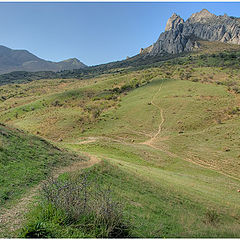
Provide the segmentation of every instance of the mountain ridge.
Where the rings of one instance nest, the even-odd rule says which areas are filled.
[[[14,71],[27,71],[31,72],[40,71],[53,71],[55,72],[63,70],[70,70],[82,68],[88,67],[76,58],[72,58],[57,62],[48,61],[40,58],[36,56],[30,52],[26,50],[14,50],[10,48],[0,45],[0,74],[8,73]]]
[[[206,9],[204,9],[199,12],[192,14],[186,21],[175,13],[168,19],[165,29],[165,32],[161,33],[157,41],[151,46],[145,49],[149,49],[144,51],[144,49],[140,51],[146,55],[155,56],[166,53],[171,54],[176,54],[184,52],[188,52],[193,50],[199,47],[197,40],[218,41],[225,43],[229,43],[236,44],[240,45],[240,22],[238,18],[228,16],[227,14],[217,16]]]

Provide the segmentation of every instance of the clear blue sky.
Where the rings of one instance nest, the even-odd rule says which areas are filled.
[[[194,2],[190,3],[186,2],[164,2],[152,3],[148,2],[142,3],[121,3],[113,2],[97,3],[91,2],[85,3],[81,2],[75,3],[6,3],[0,2],[0,13],[1,31],[0,44],[15,49],[26,49],[38,56],[45,59],[55,61],[60,61],[68,58],[75,57],[88,65],[94,65],[123,59],[127,56],[132,56],[138,53],[141,47],[147,47],[157,40],[158,36],[164,29],[168,18],[175,12],[186,20],[191,14],[200,10],[206,8],[211,12],[218,15],[222,15],[226,13],[230,16],[234,16],[238,17],[240,14],[240,3],[220,2]]]

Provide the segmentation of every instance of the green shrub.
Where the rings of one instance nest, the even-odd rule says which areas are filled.
[[[233,86],[232,89],[235,93],[239,94],[240,92],[240,87],[238,86]]]
[[[121,87],[121,92],[124,92],[129,91],[133,89],[133,86],[129,84],[126,84]]]
[[[212,209],[208,209],[205,215],[204,223],[205,221],[205,223],[214,225],[218,223],[219,223],[220,219],[220,217],[216,210]]]
[[[47,228],[45,223],[43,222],[37,222],[35,223],[29,224],[27,228],[25,228],[21,234],[21,237],[26,238],[50,238],[52,237],[51,233]]]
[[[229,110],[229,114],[233,115],[238,114],[239,116],[240,112],[240,107],[237,107],[233,108],[230,112]]]
[[[41,204],[31,214],[31,218],[27,225],[21,231],[20,236],[25,238],[30,237],[58,237],[70,228],[72,233],[67,232],[66,237],[129,237],[129,228],[124,219],[122,205],[112,199],[110,188],[102,187],[99,185],[97,180],[91,179],[85,174],[75,178],[71,177],[66,179],[50,179],[42,186],[42,193],[43,199]]]
[[[106,100],[110,100],[114,98],[115,94],[113,92],[109,91],[103,91],[105,92],[101,92],[95,96],[94,96],[92,100],[94,101],[97,100],[102,100],[100,99]]]

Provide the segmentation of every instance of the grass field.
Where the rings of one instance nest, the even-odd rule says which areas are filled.
[[[34,186],[52,172],[52,170],[58,166],[62,166],[70,164],[72,162],[80,159],[78,155],[69,153],[61,150],[42,139],[34,136],[29,135],[19,130],[14,129],[1,125],[0,128],[0,153],[1,165],[0,172],[1,170],[0,179],[1,184],[0,195],[0,206],[4,206],[9,202],[18,198],[30,187]]]
[[[86,171],[93,177],[98,176],[101,183],[106,186],[111,185],[114,198],[124,203],[124,217],[129,220],[131,228],[129,233],[131,237],[240,237],[240,182],[239,173],[240,157],[239,152],[240,144],[240,97],[236,90],[240,83],[238,79],[240,71],[236,68],[216,66],[219,60],[216,56],[210,56],[208,61],[215,66],[202,66],[202,59],[194,52],[194,64],[189,64],[187,56],[184,64],[167,62],[159,66],[131,72],[107,74],[88,80],[64,79],[39,80],[24,84],[2,86],[0,90],[4,97],[0,105],[0,121],[46,139],[61,149],[66,149],[80,155],[86,153],[103,161]],[[85,229],[77,228],[81,222],[56,222],[56,211],[46,217],[46,213],[39,207],[33,209],[25,226],[43,226],[42,231],[53,237],[98,237],[96,231],[89,233]],[[49,166],[46,171],[43,166],[54,165],[62,161],[68,163],[69,152],[63,155],[56,150],[56,155],[48,155],[50,150],[42,149],[39,138],[24,136],[27,142],[34,138],[39,150],[30,149],[43,158],[34,163],[33,170],[27,168],[32,175],[38,171],[38,177],[34,183],[44,178],[45,171],[51,172]],[[5,147],[6,141],[18,142],[17,138],[7,139],[2,138],[0,144]],[[15,170],[17,176],[23,176],[23,172]],[[14,194],[18,195],[19,188],[13,189]],[[23,158],[27,163],[29,158],[23,154]],[[10,151],[9,156],[15,156]],[[24,179],[28,182],[27,174]],[[24,154],[28,151],[23,148]],[[9,184],[13,182],[4,180]]]
[[[231,184],[233,190],[237,182],[213,172],[204,170],[190,164],[180,165],[189,171],[179,170],[175,163],[175,170],[171,167],[163,169],[150,164],[147,165],[140,157],[135,159],[134,163],[122,154],[110,153],[108,154],[101,154],[109,161],[96,166],[90,170],[94,177],[107,186],[111,185],[111,189],[115,198],[125,203],[124,206],[124,216],[131,224],[130,237],[239,237],[239,199],[237,193],[233,192],[228,188]],[[97,235],[89,235],[89,231],[84,233],[83,229],[75,228],[79,224],[59,223],[54,221],[55,215],[46,218],[43,210],[37,209],[29,218],[29,226],[35,225],[40,222],[45,224],[44,230],[50,233],[50,237],[94,237]],[[191,174],[191,171],[198,172],[194,178]],[[134,154],[125,150],[125,154],[134,156]],[[223,193],[228,193],[227,199]]]
[[[81,157],[75,153],[71,153],[65,150],[62,150],[51,144],[45,140],[17,129],[4,125],[0,125],[0,181],[1,185],[0,190],[0,221],[1,219],[0,234],[1,237],[10,237],[12,233],[9,230],[8,225],[23,217],[17,214],[18,210],[24,212],[24,205],[28,203],[29,199],[35,195],[39,189],[39,183],[49,177],[55,170],[79,161],[86,161],[86,157]],[[13,207],[19,203],[22,209],[16,209],[16,211],[12,210]],[[7,222],[9,218],[11,222]]]

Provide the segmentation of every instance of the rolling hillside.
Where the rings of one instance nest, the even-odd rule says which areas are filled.
[[[202,42],[202,50],[164,61],[156,62],[140,68],[120,68],[88,76],[82,76],[81,80],[73,78],[42,79],[23,84],[13,84],[1,86],[0,121],[8,126],[13,126],[38,136],[57,145],[59,149],[67,149],[81,155],[85,153],[102,161],[88,170],[75,171],[74,178],[86,171],[94,180],[98,175],[99,183],[111,187],[114,198],[124,203],[123,214],[130,227],[129,237],[240,237],[240,215],[239,170],[240,158],[239,154],[240,118],[239,71],[238,60],[240,55],[238,49],[233,50],[231,45],[221,43],[225,48],[224,52],[211,47],[213,43]],[[22,225],[21,234],[13,232],[13,236],[26,236],[40,232],[42,237],[99,237],[104,236],[96,230],[89,232],[76,220],[70,222],[56,210],[46,211],[41,207],[34,208],[26,218],[27,222]],[[72,177],[70,173],[61,178]]]
[[[63,171],[68,171],[69,166],[74,165],[76,167],[79,162],[84,165],[87,159],[78,155],[65,150],[62,150],[43,139],[30,134],[18,129],[1,124],[0,127],[0,180],[1,184],[0,195],[0,218],[1,222],[0,229],[0,236],[3,237],[9,236],[9,229],[14,230],[22,221],[27,205],[32,203],[33,199],[38,194],[41,182],[53,174],[56,176]]]

